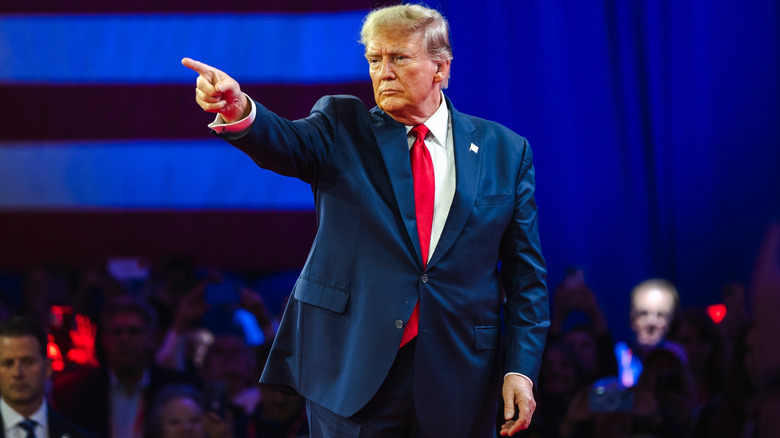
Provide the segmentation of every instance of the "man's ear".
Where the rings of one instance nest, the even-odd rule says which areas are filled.
[[[446,81],[449,75],[451,61],[446,61],[442,62],[439,62],[436,64],[437,70],[434,76],[434,82],[441,82]]]

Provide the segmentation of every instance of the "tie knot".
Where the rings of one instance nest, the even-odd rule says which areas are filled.
[[[429,132],[429,129],[423,124],[419,125],[417,125],[412,128],[410,132],[414,133],[416,137],[417,140],[424,141],[425,138]]]
[[[35,437],[34,431],[37,424],[37,422],[31,419],[27,418],[20,422],[19,423],[19,427],[23,429],[26,433],[26,438],[33,437]]]

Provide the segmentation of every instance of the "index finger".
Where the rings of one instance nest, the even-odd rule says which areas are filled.
[[[181,62],[185,67],[189,68],[205,78],[211,83],[215,83],[215,80],[219,80],[219,74],[217,69],[209,65],[193,59],[186,57],[181,60]]]

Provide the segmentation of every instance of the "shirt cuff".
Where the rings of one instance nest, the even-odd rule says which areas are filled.
[[[231,133],[233,134],[240,133],[250,128],[256,117],[256,107],[254,101],[249,96],[244,93],[251,106],[251,111],[249,115],[243,119],[233,123],[226,123],[220,114],[217,114],[215,120],[207,126],[219,134],[227,133]]]
[[[521,373],[515,372],[509,372],[505,374],[504,378],[505,380],[507,376],[512,375],[516,375],[526,379],[527,380],[531,383],[532,389],[534,384],[533,382],[529,377]]]

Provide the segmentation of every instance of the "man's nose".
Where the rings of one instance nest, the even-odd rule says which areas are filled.
[[[381,71],[380,70],[382,79],[393,79],[395,78],[395,74],[394,69],[392,62],[387,61],[383,60],[382,62]]]
[[[21,362],[16,362],[12,367],[12,374],[13,376],[18,378],[23,376],[24,375],[23,370],[23,366],[22,366]]]

